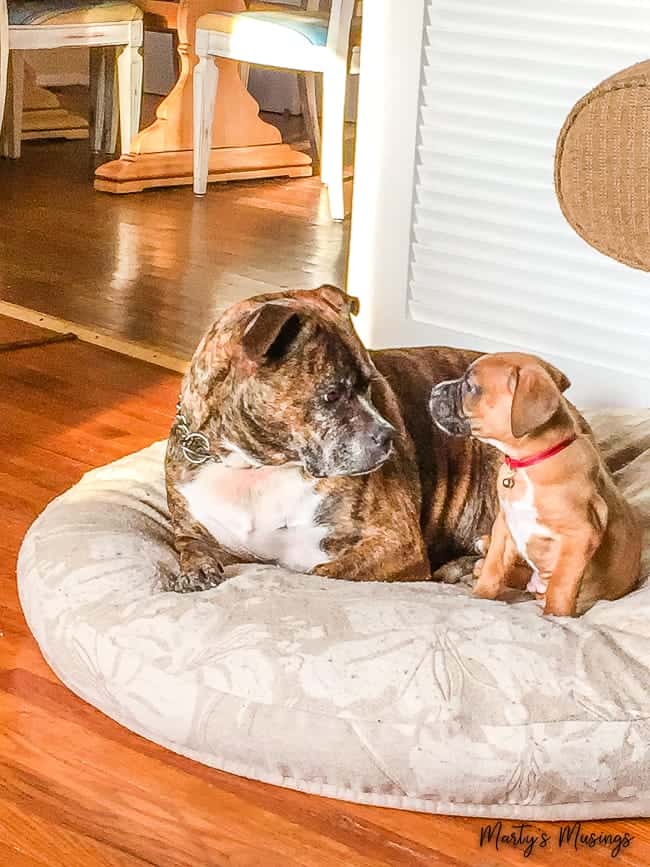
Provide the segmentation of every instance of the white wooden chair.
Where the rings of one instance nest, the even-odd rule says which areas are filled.
[[[343,168],[345,101],[348,72],[358,71],[358,63],[351,63],[353,56],[350,36],[355,0],[332,0],[330,15],[308,7],[307,11],[293,10],[254,9],[239,13],[210,13],[199,18],[196,33],[196,52],[200,60],[194,70],[194,192],[198,195],[205,195],[207,188],[212,122],[218,82],[218,69],[212,58],[221,57],[237,60],[244,64],[260,65],[323,75],[323,94],[321,164],[321,180],[328,188],[331,216],[336,220],[344,219]],[[302,99],[311,116],[308,123],[317,123],[313,83],[308,77],[307,91]]]
[[[116,46],[117,56],[118,98],[121,134],[121,151],[128,154],[131,141],[139,127],[142,92],[142,74],[143,14],[140,8],[128,0],[8,0],[0,0],[0,119],[4,118],[2,141],[3,155],[18,159],[21,151],[24,50],[80,46],[101,47]],[[103,88],[98,88],[98,95],[103,94]]]

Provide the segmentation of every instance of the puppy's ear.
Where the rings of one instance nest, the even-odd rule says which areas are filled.
[[[329,284],[323,284],[315,291],[324,301],[332,307],[341,312],[345,312],[351,315],[357,315],[359,311],[360,306],[358,298],[347,294],[339,288]]]
[[[546,361],[540,360],[540,362],[553,381],[562,394],[571,386],[571,382],[567,376],[564,373],[554,366]]]
[[[242,346],[246,355],[252,360],[260,362],[265,361],[273,362],[281,360],[287,353],[297,337],[302,327],[302,321],[297,312],[290,307],[275,303],[267,303],[253,314],[245,328],[242,338]]]
[[[510,387],[513,393],[511,412],[511,429],[514,437],[519,438],[537,429],[550,420],[560,406],[561,394],[558,386],[548,372],[541,366],[534,365],[521,368],[514,368],[510,376]]]

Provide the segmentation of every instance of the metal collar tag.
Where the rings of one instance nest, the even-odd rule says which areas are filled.
[[[186,418],[182,412],[180,402],[176,406],[176,413],[175,422],[179,436],[179,446],[186,460],[193,465],[200,465],[210,460],[218,460],[218,458],[209,452],[209,440],[203,433],[191,431]]]

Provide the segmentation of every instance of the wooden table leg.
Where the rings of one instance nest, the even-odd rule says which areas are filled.
[[[158,108],[155,121],[132,140],[131,153],[99,167],[96,172],[95,189],[115,193],[137,192],[149,188],[192,184],[192,72],[197,60],[194,50],[194,36],[197,18],[209,11],[244,11],[244,0],[181,0],[176,17],[179,41],[180,75],[176,85]],[[259,106],[243,86],[236,62],[218,58],[220,77],[215,110],[209,172],[209,181],[281,176],[308,176],[312,174],[311,158],[283,143],[277,129],[259,118]],[[165,5],[158,0],[143,0],[143,8],[147,9],[149,4],[157,11]]]

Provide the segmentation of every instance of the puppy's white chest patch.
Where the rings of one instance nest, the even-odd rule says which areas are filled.
[[[508,528],[520,555],[524,557],[534,571],[527,588],[531,592],[546,592],[546,582],[541,578],[535,563],[531,561],[528,555],[528,546],[530,539],[537,536],[546,537],[554,536],[549,529],[539,522],[539,517],[534,501],[534,487],[525,471],[521,469],[520,474],[525,484],[525,491],[523,496],[517,499],[506,497],[501,497],[501,506],[503,510]]]
[[[327,526],[315,522],[322,498],[315,490],[315,481],[304,478],[298,467],[271,467],[249,468],[230,467],[220,463],[208,463],[200,470],[191,481],[179,487],[180,493],[186,498],[191,515],[223,546],[234,553],[277,563],[292,570],[307,572],[329,559],[320,546],[328,531]]]

